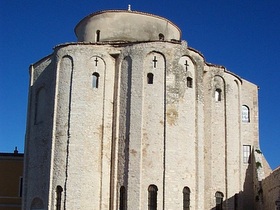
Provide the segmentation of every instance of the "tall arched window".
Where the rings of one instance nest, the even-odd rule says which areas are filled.
[[[148,188],[148,210],[157,210],[157,193],[158,189],[156,185],[150,185]]]
[[[99,77],[100,77],[99,73],[95,72],[92,74],[92,87],[94,88],[98,88],[99,82]]]
[[[222,192],[217,191],[215,194],[216,202],[216,210],[223,210],[223,198],[224,196]]]
[[[242,107],[242,122],[250,122],[250,111],[248,106],[244,105]]]
[[[216,103],[217,101],[221,101],[222,97],[222,90],[219,88],[218,87],[215,91],[215,99]]]
[[[56,187],[56,210],[61,210],[61,201],[63,188],[59,185]]]
[[[189,187],[184,187],[183,190],[183,210],[189,210],[190,208],[190,191]]]
[[[154,75],[152,73],[148,73],[147,76],[147,83],[149,84],[153,84],[153,79]]]
[[[126,208],[126,190],[124,186],[121,186],[120,191],[120,197],[119,206],[119,210],[125,210]]]
[[[96,40],[95,38],[96,42],[98,42],[100,41],[100,30],[97,30],[96,33]]]

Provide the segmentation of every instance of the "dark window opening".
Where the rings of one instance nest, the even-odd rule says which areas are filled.
[[[161,32],[159,35],[159,39],[160,41],[164,41],[164,36]]]
[[[96,33],[96,42],[99,42],[100,40],[100,30],[97,30]]]
[[[126,190],[124,186],[121,186],[120,191],[120,197],[119,210],[125,210],[126,208]]]
[[[61,210],[61,201],[63,188],[62,187],[58,185],[56,188],[56,210]]]
[[[192,88],[193,86],[193,81],[191,80],[194,80],[190,77],[187,77],[187,87]]]
[[[92,87],[94,88],[98,88],[99,83],[99,79],[100,75],[96,72],[95,72],[91,75],[93,76],[92,79]]]
[[[148,73],[147,76],[147,83],[149,84],[153,84],[153,79],[154,75],[152,73]]]
[[[150,185],[148,188],[148,210],[157,210],[157,193],[158,189],[157,186],[153,185]]]
[[[183,210],[189,210],[190,208],[190,189],[188,187],[184,187],[183,190]]]

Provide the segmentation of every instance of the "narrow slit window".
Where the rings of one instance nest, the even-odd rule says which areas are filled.
[[[183,210],[189,210],[190,208],[190,191],[189,187],[184,187],[183,190]]]
[[[149,84],[153,84],[154,75],[152,73],[148,73],[147,76],[147,83]]]
[[[187,77],[187,87],[192,88],[193,86],[193,79],[191,77]]]
[[[153,185],[150,185],[148,188],[148,210],[157,210],[157,193],[158,189],[157,186]]]
[[[94,88],[98,88],[99,84],[99,79],[100,75],[96,72],[95,71],[92,75],[92,87]]]
[[[222,97],[222,90],[218,88],[215,90],[215,100],[216,102],[221,101]]]
[[[56,210],[61,210],[61,201],[63,188],[62,187],[58,185],[56,188]]]
[[[242,122],[250,122],[250,112],[249,107],[248,107],[245,105],[243,105],[242,108]]]
[[[99,42],[100,40],[100,30],[97,30],[96,33],[96,42]]]
[[[216,203],[216,210],[223,210],[223,198],[224,196],[222,192],[217,192],[215,193]]]

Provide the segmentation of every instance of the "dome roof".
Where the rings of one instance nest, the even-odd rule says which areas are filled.
[[[146,41],[165,40],[169,41],[172,40],[181,40],[181,32],[179,28],[174,24],[170,21],[164,18],[151,14],[127,10],[107,10],[94,13],[86,17],[79,22],[75,28],[75,33],[77,37],[79,42],[115,42],[113,41],[120,42],[129,42]]]

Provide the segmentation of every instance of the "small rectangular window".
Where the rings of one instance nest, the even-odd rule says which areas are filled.
[[[251,146],[249,145],[243,145],[243,163],[250,163],[251,148]]]

